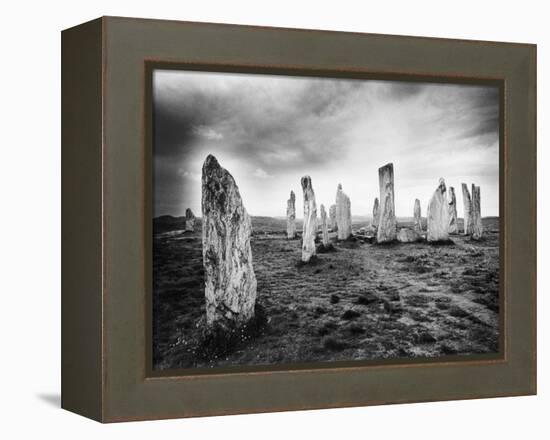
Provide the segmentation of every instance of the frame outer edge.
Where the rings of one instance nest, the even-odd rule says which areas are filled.
[[[308,398],[307,405],[296,404],[284,407],[274,405],[262,406],[252,400],[250,405],[235,404],[226,411],[211,405],[206,409],[189,400],[194,397],[200,403],[207,399],[208,394],[203,386],[210,382],[230,388],[228,379],[222,381],[215,378],[200,378],[196,380],[201,383],[196,386],[190,381],[185,386],[169,379],[160,383],[143,383],[141,375],[141,366],[136,365],[136,359],[141,360],[141,353],[131,351],[134,347],[127,348],[130,354],[126,355],[120,348],[120,341],[135,345],[134,335],[126,334],[127,324],[119,322],[120,304],[112,304],[123,299],[128,300],[130,296],[121,277],[114,280],[115,272],[103,267],[103,306],[108,316],[102,315],[103,343],[104,356],[102,366],[102,398],[105,404],[102,410],[102,418],[108,422],[210,415],[233,414],[365,405],[388,403],[397,403],[523,395],[536,393],[536,268],[529,267],[536,262],[536,218],[528,220],[524,219],[522,224],[528,237],[532,240],[532,244],[524,247],[530,257],[519,269],[531,282],[523,286],[526,300],[523,317],[530,317],[532,321],[524,324],[524,335],[531,333],[531,345],[528,352],[524,351],[519,361],[521,369],[511,370],[504,366],[487,366],[498,372],[507,374],[502,393],[489,388],[497,386],[500,379],[496,378],[486,387],[488,391],[474,395],[458,392],[443,394],[439,392],[428,400],[417,393],[411,399],[369,400],[324,403],[319,404]],[[157,42],[158,34],[165,33],[166,27],[170,27],[171,42],[178,41],[179,31],[174,32],[175,23],[157,20],[147,21],[108,17],[103,21],[109,24],[108,29],[109,41],[103,36],[105,46],[103,56],[103,80],[111,89],[108,94],[103,90],[103,121],[106,129],[110,129],[109,136],[103,135],[103,160],[108,156],[108,167],[102,162],[102,181],[107,182],[111,172],[114,178],[115,162],[123,156],[123,148],[129,151],[138,144],[136,135],[125,145],[126,138],[117,132],[123,130],[105,115],[106,110],[112,112],[111,117],[120,122],[120,114],[127,114],[116,110],[124,109],[120,102],[125,96],[135,92],[137,82],[130,85],[121,80],[127,78],[113,73],[120,65],[121,54],[128,55],[126,62],[134,63],[134,49],[138,55],[146,44],[151,44],[151,51],[157,51],[163,47],[164,41]],[[531,195],[526,205],[530,208],[529,215],[536,215],[536,45],[512,45],[508,43],[494,44],[486,44],[502,57],[504,45],[513,61],[529,61],[521,67],[523,71],[522,78],[529,78],[529,96],[526,100],[522,99],[522,106],[527,110],[529,117],[535,119],[534,125],[528,118],[529,127],[525,121],[523,127],[527,129],[528,138],[524,142],[516,142],[518,149],[522,146],[530,157],[523,163],[523,167],[534,173],[527,177],[525,184]],[[121,255],[127,260],[119,245],[128,243],[115,233],[121,229],[114,228],[118,216],[126,215],[121,207],[110,203],[116,200],[120,201],[120,187],[116,198],[115,186],[101,189],[104,200],[104,207],[108,210],[103,217],[103,239],[102,260],[114,264]],[[479,55],[485,44],[466,40],[458,40],[462,49],[467,45],[471,56]],[[128,171],[127,167],[117,168],[118,174],[126,172],[125,179],[118,176],[117,181],[125,187],[130,179],[136,179],[136,168]],[[241,37],[242,27],[227,25],[218,25],[233,36]],[[122,45],[117,37],[132,35],[137,33],[136,40],[124,39]],[[448,43],[452,40],[438,39],[428,39],[431,47],[439,41]],[[220,53],[226,54],[225,40],[220,46]],[[193,32],[201,34],[203,25],[200,32],[196,31],[195,25],[181,24],[193,28]],[[276,55],[262,54],[260,59],[268,59]],[[132,258],[139,256],[137,249],[132,248]],[[514,379],[514,373],[521,373],[518,383]],[[191,48],[186,54],[192,56],[197,49]],[[108,142],[116,145],[116,149],[108,149]],[[132,306],[137,308],[139,301],[132,299]],[[278,28],[266,28],[266,32],[275,32]],[[255,33],[264,32],[259,28],[252,28]],[[164,409],[168,399],[172,408]],[[410,37],[420,44],[420,37]],[[134,46],[124,47],[126,41],[130,42]],[[106,226],[111,228],[106,236],[104,230]],[[249,383],[253,383],[253,375],[249,375]],[[292,373],[298,379],[302,373]],[[270,383],[277,384],[273,375]],[[208,25],[208,30],[212,31],[214,25]],[[128,374],[128,363],[133,370]],[[440,374],[442,381],[449,378]],[[108,255],[109,246],[113,254]],[[378,35],[371,37],[377,39],[382,36]],[[118,90],[117,85],[122,87],[123,91]],[[406,41],[408,37],[399,37]],[[109,281],[118,281],[119,285]],[[329,376],[325,373],[318,376]],[[312,390],[304,388],[304,392]],[[285,33],[298,31],[289,30]],[[468,377],[462,382],[467,383]],[[214,59],[220,55],[216,53]],[[154,44],[148,41],[155,40]],[[127,53],[122,51],[129,49]]]
[[[61,314],[62,318],[61,345],[61,408],[98,421],[103,419],[102,366],[102,291],[101,280],[102,256],[101,252],[102,186],[101,160],[102,128],[102,19],[97,19],[61,32],[62,59],[61,63],[62,81],[61,107],[62,207],[62,235]]]
[[[533,86],[533,101],[532,108],[533,113],[532,117],[533,123],[533,144],[532,148],[533,164],[533,183],[532,200],[533,210],[532,217],[533,223],[532,227],[533,257],[533,263],[532,284],[531,288],[532,294],[532,347],[532,379],[530,392],[534,395],[538,394],[537,388],[538,388],[537,374],[538,370],[537,361],[537,298],[537,289],[538,285],[537,280],[537,264],[538,260],[537,251],[537,226],[538,222],[537,215],[537,175],[538,177],[537,166],[538,161],[537,154],[537,147],[538,143],[537,130],[538,123],[537,116],[538,76],[537,72],[538,58],[538,49],[536,44],[529,46],[531,57],[530,61],[531,75],[531,79]]]

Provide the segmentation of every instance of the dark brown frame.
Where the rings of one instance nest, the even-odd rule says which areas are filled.
[[[153,145],[152,77],[154,69],[166,69],[180,71],[193,71],[239,73],[266,74],[273,75],[375,80],[397,80],[401,81],[493,86],[498,87],[500,99],[499,106],[500,133],[504,133],[505,121],[505,84],[503,79],[476,77],[445,77],[423,74],[383,73],[359,70],[321,70],[300,68],[293,66],[258,66],[223,64],[203,64],[173,61],[169,62],[145,60],[144,65],[145,72],[143,82],[144,94],[144,138],[146,159],[145,180],[146,190],[144,195],[145,217],[146,226],[144,240],[146,251],[146,305],[145,309],[146,319],[146,365],[145,374],[147,378],[171,376],[256,372],[329,369],[366,366],[385,365],[425,364],[453,362],[490,361],[506,360],[504,318],[506,302],[504,288],[505,262],[502,258],[500,263],[499,320],[499,351],[494,353],[467,355],[448,355],[435,358],[402,358],[362,361],[341,361],[306,363],[296,363],[208,368],[156,370],[152,369],[152,263],[150,259],[152,255],[152,195],[154,190],[152,173]],[[504,237],[503,209],[505,190],[503,161],[506,142],[504,136],[500,136],[499,172],[500,196],[499,223]],[[505,242],[501,239],[500,252],[504,256]]]
[[[62,32],[62,407],[103,422],[241,413],[534,394],[536,385],[536,46],[532,45],[378,35],[105,17]],[[150,317],[151,149],[148,75],[155,66],[184,69],[323,76],[498,84],[501,91],[501,268],[501,353],[497,355],[375,362],[353,362],[173,371],[157,374],[151,370],[147,351],[150,347]]]

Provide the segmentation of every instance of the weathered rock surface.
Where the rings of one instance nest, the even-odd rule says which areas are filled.
[[[343,192],[342,185],[339,183],[336,195],[336,216],[338,235],[338,240],[345,240],[350,237],[352,232],[351,211],[351,203],[349,197]]]
[[[374,200],[373,209],[372,216],[373,214],[372,225],[374,228],[378,228],[380,216],[379,203],[379,199],[376,197]]]
[[[456,197],[454,187],[450,186],[449,189],[449,199],[448,204],[449,202],[449,234],[454,234],[458,233],[457,213],[456,202]]]
[[[194,230],[195,220],[195,216],[191,209],[187,207],[185,215],[185,231],[188,231],[193,232]]]
[[[327,216],[324,205],[322,203],[320,206],[321,223],[322,243],[325,247],[329,245],[328,225],[327,220]]]
[[[221,167],[214,156],[209,155],[204,162],[202,172],[202,234],[203,262],[205,274],[206,320],[207,327],[212,328],[230,329],[246,323],[254,317],[257,283],[252,263],[252,254],[250,245],[251,229],[250,217],[243,205],[238,187],[230,173]]]
[[[469,235],[472,233],[473,225],[471,198],[468,188],[467,184],[462,183],[462,189],[464,209],[464,232],[463,230],[464,235]]]
[[[303,190],[304,210],[304,217],[302,239],[302,256],[301,258],[302,262],[309,262],[311,258],[316,254],[315,240],[317,231],[317,210],[315,197],[310,176],[304,176],[301,180],[301,185]]]
[[[337,230],[337,224],[336,209],[336,205],[334,204],[330,206],[329,211],[329,221],[330,219],[329,226],[330,228],[333,232]]]
[[[287,239],[294,239],[296,236],[296,217],[295,198],[295,194],[292,190],[290,193],[290,197],[287,201],[287,209],[286,213],[287,217]]]
[[[394,175],[393,164],[389,163],[379,169],[380,204],[379,218],[379,222],[377,234],[377,243],[390,242],[396,239],[397,231],[397,224],[395,215],[394,194]]]
[[[399,242],[406,243],[414,242],[422,240],[422,236],[416,231],[410,228],[400,228],[397,234],[397,239]]]
[[[368,243],[375,243],[376,241],[376,229],[371,223],[370,225],[361,227],[355,232],[353,236],[358,238]]]
[[[472,216],[472,237],[474,240],[478,240],[482,238],[483,233],[483,229],[481,213],[480,204],[480,187],[472,184],[472,210],[471,208]]]
[[[444,179],[440,178],[438,186],[429,202],[427,210],[427,240],[430,242],[447,241],[449,238],[449,210],[446,187]]]
[[[419,199],[415,199],[414,206],[414,227],[413,225],[414,231],[415,231],[419,233],[422,232],[421,206],[420,201]]]

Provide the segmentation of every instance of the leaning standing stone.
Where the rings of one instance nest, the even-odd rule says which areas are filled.
[[[480,208],[480,187],[472,184],[472,218],[473,216],[472,225],[472,237],[474,240],[478,240],[482,238],[483,230],[481,213]]]
[[[464,235],[471,235],[473,227],[472,208],[470,192],[469,192],[467,184],[462,183],[462,189],[464,209],[464,226],[463,224],[464,232],[463,230]]]
[[[304,215],[302,241],[302,256],[301,258],[302,262],[309,262],[312,256],[316,255],[315,239],[317,230],[317,211],[315,197],[310,176],[304,176],[301,180],[302,190],[303,188],[304,210]]]
[[[295,198],[295,194],[292,190],[290,193],[290,199],[287,200],[287,239],[294,239],[296,236],[296,224],[295,217],[296,219]]]
[[[194,214],[190,208],[186,208],[185,219],[185,231],[187,231],[194,232],[195,216]]]
[[[421,206],[420,201],[419,199],[415,199],[414,206],[414,225],[413,229],[418,233],[422,232]]]
[[[341,183],[338,186],[336,197],[336,215],[338,234],[338,240],[345,240],[350,237],[352,232],[351,217],[351,203],[349,197],[343,192]]]
[[[439,184],[432,197],[428,205],[427,214],[427,240],[430,242],[446,241],[450,238],[448,237],[449,223],[449,208],[447,199],[446,186],[443,178],[440,178]]]
[[[377,242],[379,243],[395,241],[397,232],[397,224],[395,215],[394,196],[394,175],[393,164],[389,163],[379,169],[380,204],[379,222],[377,234]]]
[[[379,207],[379,199],[377,198],[374,199],[373,209],[372,216],[373,214],[372,224],[373,228],[378,228],[379,222],[379,214],[380,216]]]
[[[333,232],[337,230],[336,209],[336,205],[334,204],[332,205],[331,205],[329,209],[330,227],[331,231],[333,231]]]
[[[457,215],[456,202],[456,197],[454,187],[449,187],[449,234],[454,234],[458,233]]]
[[[252,263],[252,255],[250,243],[251,231],[251,220],[243,205],[239,190],[231,174],[220,165],[214,156],[210,155],[205,160],[202,171],[202,234],[203,262],[205,273],[206,324],[210,329],[214,327],[227,330],[246,323],[254,316],[257,283]]]
[[[328,226],[327,223],[327,216],[324,205],[322,203],[320,206],[321,223],[322,241],[323,246],[327,247],[329,244]]]

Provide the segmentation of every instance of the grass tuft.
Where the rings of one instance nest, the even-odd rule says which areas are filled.
[[[230,353],[244,346],[250,341],[266,331],[267,327],[267,315],[264,308],[260,304],[256,304],[254,317],[250,321],[245,324],[237,326],[219,326],[212,328],[206,328],[204,327],[196,349],[197,356],[202,359],[211,361]],[[200,325],[204,325],[204,318]]]

